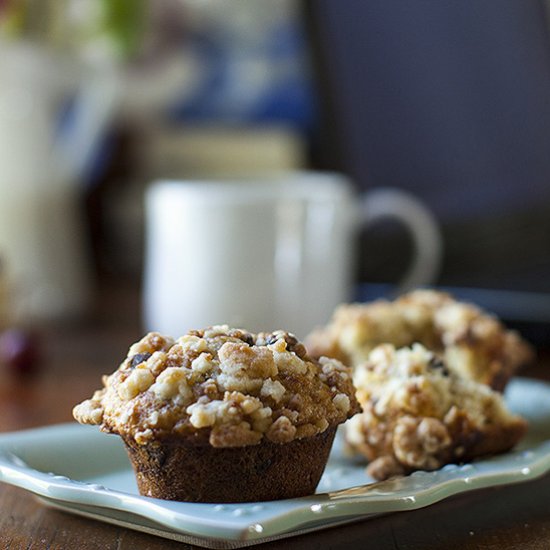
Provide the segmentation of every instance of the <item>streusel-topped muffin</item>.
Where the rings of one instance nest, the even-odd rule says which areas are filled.
[[[498,319],[474,305],[457,301],[448,294],[429,290],[417,290],[404,295],[394,301],[381,300],[366,304],[348,304],[340,306],[335,312],[331,321],[327,326],[312,333],[306,340],[307,348],[314,357],[327,356],[334,357],[354,367],[365,361],[373,348],[380,344],[390,343],[398,347],[407,346],[419,342],[445,359],[448,368],[467,378],[486,384],[497,390],[502,390],[510,378],[518,368],[532,359],[534,351],[517,333],[506,329]]]
[[[313,492],[323,471],[337,426],[359,410],[349,370],[337,360],[324,358],[313,361],[293,335],[283,331],[255,334],[225,326],[217,326],[193,331],[176,340],[153,332],[132,346],[118,370],[103,379],[104,387],[74,409],[74,416],[80,423],[99,424],[102,430],[122,435],[137,474],[138,485],[142,494],[168,499],[219,502],[262,500],[299,496]]]
[[[378,480],[418,470],[435,470],[448,463],[465,462],[480,456],[507,451],[515,445],[526,431],[526,421],[507,411],[502,395],[483,384],[462,378],[449,370],[443,361],[420,344],[397,350],[391,343],[376,347],[355,371],[354,378],[358,399],[364,412],[357,415],[346,424],[346,438],[351,447],[365,455],[370,460],[367,472]]]

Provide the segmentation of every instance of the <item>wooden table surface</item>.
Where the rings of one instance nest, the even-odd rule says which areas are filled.
[[[420,549],[550,549],[550,475],[531,482],[492,489],[473,491],[419,510],[394,514],[263,545],[264,550],[283,548],[288,550],[307,548],[358,548],[415,550]],[[41,368],[35,376],[22,379],[12,376],[0,365],[0,432],[23,429],[72,420],[71,411],[73,405],[91,394],[98,386],[100,374],[112,371],[125,355],[128,345],[141,336],[137,293],[113,287],[103,293],[93,316],[88,322],[49,326],[40,329],[43,357]],[[48,509],[39,503],[28,492],[0,483],[0,550],[39,549],[139,549],[194,548],[192,546]],[[523,374],[535,377],[550,379],[550,361],[540,364]]]

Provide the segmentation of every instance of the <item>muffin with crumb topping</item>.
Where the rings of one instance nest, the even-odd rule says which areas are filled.
[[[397,350],[391,343],[377,346],[354,372],[354,382],[357,389],[357,398],[364,412],[355,416],[346,424],[346,439],[351,448],[363,454],[370,461],[367,471],[374,478],[381,479],[409,473],[415,470],[435,470],[449,463],[466,462],[478,457],[507,451],[516,445],[526,431],[526,421],[506,410],[502,395],[483,384],[464,378],[448,369],[443,360],[419,344]]]
[[[448,368],[465,378],[486,384],[501,392],[509,380],[520,367],[532,361],[534,353],[530,345],[521,338],[517,332],[506,329],[497,318],[472,304],[456,301],[450,294],[429,290],[417,290],[403,295],[394,301],[380,300],[371,303],[345,304],[337,308],[330,323],[326,326],[313,332],[306,340],[306,346],[313,357],[325,356],[334,357],[355,368],[365,361],[372,349],[381,344],[389,343],[401,348],[419,342],[445,360]]]
[[[164,499],[201,502],[246,502],[298,497],[313,493],[325,467],[337,426],[359,411],[350,371],[337,360],[325,358],[313,360],[293,335],[283,331],[255,334],[225,326],[217,326],[191,332],[175,340],[152,332],[130,347],[127,357],[113,374],[103,377],[103,388],[74,408],[73,415],[79,423],[100,425],[102,430],[122,436],[133,466],[141,495]]]

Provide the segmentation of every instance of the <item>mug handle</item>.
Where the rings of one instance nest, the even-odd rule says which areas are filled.
[[[406,228],[412,238],[415,251],[415,256],[397,287],[397,293],[401,293],[416,287],[432,284],[440,271],[443,249],[443,239],[439,225],[434,216],[426,206],[412,194],[396,188],[384,187],[364,192],[360,198],[360,217],[359,222],[362,228],[368,227],[382,219],[393,218],[401,222]]]

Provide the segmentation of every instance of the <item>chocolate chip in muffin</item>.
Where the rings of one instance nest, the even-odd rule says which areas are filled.
[[[251,346],[255,345],[255,341],[253,336],[251,333],[238,329],[234,329],[236,330],[231,330],[228,332],[228,336],[234,337],[239,339],[241,340],[250,346]]]
[[[304,359],[307,355],[307,351],[304,345],[291,333],[279,330],[269,334],[262,333],[258,335],[257,345],[265,345],[267,346],[272,345],[282,338],[287,343],[287,350],[296,354],[299,358]]]
[[[435,371],[439,371],[443,376],[448,377],[450,373],[447,367],[441,358],[437,357],[438,356],[433,356],[428,364],[428,368]]]
[[[140,353],[133,356],[130,361],[130,367],[133,368],[137,367],[140,364],[145,362],[150,358],[152,354],[150,353]]]

